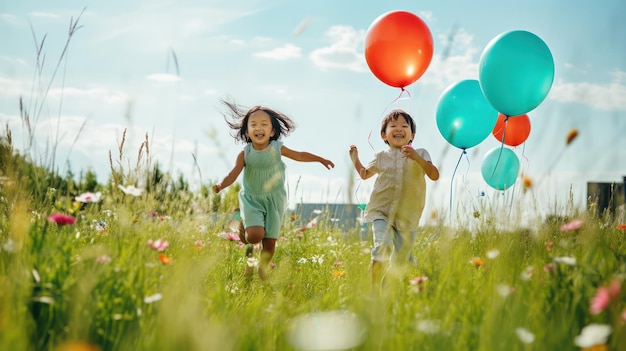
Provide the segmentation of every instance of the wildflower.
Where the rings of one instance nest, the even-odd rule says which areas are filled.
[[[534,342],[535,338],[534,334],[527,329],[522,327],[519,327],[515,329],[516,333],[521,342],[525,344],[531,344]]]
[[[620,288],[620,284],[618,280],[613,280],[609,286],[603,286],[599,287],[595,295],[591,300],[589,310],[591,314],[595,315],[599,314],[606,309],[606,307],[610,304],[611,300],[619,295]]]
[[[85,193],[75,197],[75,201],[83,203],[98,202],[100,201],[102,193],[100,192],[93,193],[89,192],[85,192]]]
[[[532,266],[528,266],[521,274],[521,278],[523,281],[527,281],[531,279],[534,274],[534,269]]]
[[[337,261],[332,264],[335,266],[340,266],[344,265],[344,262],[340,261]]]
[[[271,268],[275,268],[276,266],[276,264],[272,262],[272,263],[269,264],[270,269]]]
[[[476,257],[469,261],[477,268],[479,268],[484,264],[484,260],[479,257]]]
[[[159,254],[159,256],[158,257],[162,264],[166,265],[172,263],[173,259],[172,258],[167,256],[164,254]]]
[[[424,276],[420,276],[410,280],[410,284],[413,285],[419,285],[424,282],[428,280],[428,277]]]
[[[98,263],[107,263],[111,262],[111,258],[107,255],[102,255],[98,257],[94,260]]]
[[[611,326],[602,324],[592,324],[585,326],[581,332],[581,334],[575,337],[574,342],[576,345],[582,348],[589,348],[598,345],[606,344],[609,335],[611,334],[612,330]]]
[[[564,257],[556,257],[554,258],[554,262],[561,263],[572,266],[576,265],[576,258],[563,256]]]
[[[161,300],[163,296],[162,295],[161,293],[156,293],[154,294],[149,296],[145,296],[144,299],[144,303],[149,304]]]
[[[153,242],[150,238],[150,240],[148,240],[147,245],[153,249],[159,251],[163,251],[169,246],[169,242],[159,239]]]
[[[345,274],[345,272],[343,271],[333,271],[333,275],[336,277],[343,277]]]
[[[577,129],[573,128],[575,129],[570,130],[566,138],[566,145],[568,145],[573,142],[573,140],[577,137],[579,133]]]
[[[295,237],[300,239],[304,237],[304,235],[300,233],[299,233],[295,235]]]
[[[68,341],[70,342],[65,342],[58,346],[59,347],[54,350],[59,351],[100,351],[100,348],[98,346],[90,344],[90,343],[82,341]]]
[[[297,263],[302,264],[306,264],[308,262],[306,258],[302,257],[303,258],[298,259]]]
[[[440,324],[442,324],[438,321],[428,320],[421,320],[417,322],[416,329],[420,332],[426,334],[435,334],[440,331]]]
[[[136,197],[141,196],[144,190],[136,187],[132,185],[125,187],[121,185],[118,185],[118,188],[123,192],[128,195],[131,195]]]
[[[620,224],[616,226],[616,229],[621,230],[626,230],[626,224]]]
[[[72,216],[62,214],[58,213],[52,213],[48,218],[49,221],[56,224],[60,226],[64,225],[73,224],[76,222],[76,218]]]
[[[324,255],[323,254],[321,255],[313,255],[310,260],[311,260],[312,263],[317,263],[321,265],[323,262]]]
[[[100,221],[96,223],[95,228],[99,233],[107,230],[107,223],[103,221]]]
[[[584,221],[579,219],[576,219],[562,225],[560,228],[561,231],[570,231],[578,229],[583,225]]]
[[[532,179],[526,176],[524,176],[522,180],[523,189],[526,190],[530,190],[533,186],[533,184]]]
[[[256,267],[258,264],[258,259],[255,257],[248,257],[247,260],[247,266],[250,267]]]
[[[496,290],[499,295],[504,298],[508,297],[509,295],[515,291],[515,289],[505,284],[499,284],[496,286]]]
[[[486,253],[488,254],[486,254],[489,259],[494,259],[499,256],[500,252],[498,251],[500,250],[494,249],[491,250]]]
[[[556,271],[556,265],[553,263],[549,263],[544,266],[544,271],[548,273],[554,274]]]
[[[203,244],[202,240],[196,240],[194,244],[196,245],[194,246],[202,247],[203,245]]]
[[[544,242],[544,244],[546,247],[547,251],[551,251],[554,244],[554,242],[550,241],[546,241],[548,242]]]
[[[15,241],[10,238],[2,245],[3,250],[4,250],[11,253],[16,252],[17,249]]]

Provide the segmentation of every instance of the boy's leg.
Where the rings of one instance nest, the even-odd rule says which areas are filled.
[[[373,247],[371,255],[372,259],[372,281],[373,287],[379,286],[382,282],[388,266],[388,262],[391,251],[392,243],[392,238],[386,220],[375,220],[372,222],[373,242]]]

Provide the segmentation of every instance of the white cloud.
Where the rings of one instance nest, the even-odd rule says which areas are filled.
[[[33,12],[29,13],[29,16],[41,18],[55,19],[59,19],[60,17],[59,15],[55,13],[45,12]]]
[[[153,81],[164,83],[175,82],[181,81],[182,79],[180,76],[172,74],[164,73],[160,73],[156,74],[152,74],[147,76],[146,79]]]
[[[285,60],[295,58],[301,58],[301,48],[298,47],[292,44],[285,44],[284,46],[268,51],[260,52],[253,54],[253,56],[263,58],[273,59],[280,60]]]
[[[584,82],[580,83],[558,83],[554,84],[548,96],[549,99],[567,103],[578,103],[586,105],[595,109],[609,111],[615,110],[626,111],[626,86],[624,83],[626,76],[626,72],[616,71],[612,73],[614,78],[613,82],[604,85]]]
[[[325,36],[331,41],[330,46],[325,47],[314,50],[310,55],[311,59],[316,66],[322,69],[345,69],[357,72],[364,72],[368,70],[363,53],[362,46],[364,41],[365,31],[361,30],[357,31],[353,27],[347,26],[333,26],[328,29]]]
[[[15,15],[8,13],[1,13],[0,16],[0,20],[12,24],[17,24],[19,23],[18,19]]]
[[[65,87],[63,88],[57,88],[51,89],[48,93],[48,98],[55,98],[63,96],[65,98],[76,98],[83,99],[88,98],[99,102],[103,101],[110,104],[125,103],[131,98],[128,95],[120,91],[116,91],[100,87],[87,88]]]

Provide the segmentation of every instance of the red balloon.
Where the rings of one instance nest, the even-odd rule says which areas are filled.
[[[393,87],[403,88],[411,84],[421,77],[428,67],[432,59],[433,53],[433,40],[431,32],[425,22],[417,16],[409,12],[403,11],[390,11],[376,18],[367,30],[365,40],[365,58],[370,69],[375,76],[384,83]]]
[[[527,114],[516,116],[510,116],[506,121],[506,116],[500,112],[492,133],[498,141],[510,146],[517,146],[526,141],[530,133],[530,121]]]

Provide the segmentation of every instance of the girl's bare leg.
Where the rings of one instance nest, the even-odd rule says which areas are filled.
[[[276,239],[264,238],[262,241],[262,248],[260,261],[258,269],[259,277],[263,280],[267,279],[267,273],[269,266],[269,264],[273,256],[275,251]]]

